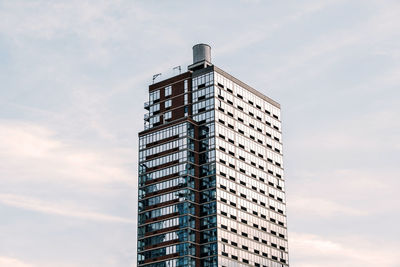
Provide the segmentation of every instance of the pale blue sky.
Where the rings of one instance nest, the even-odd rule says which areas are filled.
[[[136,267],[136,235],[137,133],[143,129],[143,104],[153,74],[162,72],[165,76],[180,64],[185,69],[192,59],[191,46],[201,42],[211,44],[213,63],[282,104],[285,163],[287,187],[290,262],[292,267],[400,267],[400,199],[398,191],[400,187],[400,2],[395,0],[259,1],[140,1],[70,0],[66,1],[14,0],[0,0],[0,267]]]

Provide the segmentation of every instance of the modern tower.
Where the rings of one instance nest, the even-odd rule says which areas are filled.
[[[144,131],[139,133],[139,170],[138,267],[179,267],[256,266],[281,267],[288,266],[288,250],[283,167],[280,105],[268,97],[215,66],[211,62],[211,47],[205,44],[198,44],[193,47],[193,64],[188,67],[188,71],[149,86],[149,101],[145,103]]]

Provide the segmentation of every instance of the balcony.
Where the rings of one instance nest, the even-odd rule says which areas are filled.
[[[149,110],[151,103],[150,101],[144,103],[144,108],[147,110]]]

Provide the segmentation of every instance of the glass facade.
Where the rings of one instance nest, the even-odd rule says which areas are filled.
[[[145,130],[139,134],[139,167],[138,266],[154,267],[163,266],[256,266],[281,267],[288,266],[288,251],[285,194],[283,167],[281,122],[279,105],[214,66],[188,72],[150,86],[149,100],[144,107],[150,112],[145,115]]]

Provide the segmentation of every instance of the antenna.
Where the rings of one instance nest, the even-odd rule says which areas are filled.
[[[154,83],[154,82],[157,77],[163,75],[160,73],[153,75],[153,80],[152,78],[153,81],[153,85]]]
[[[173,70],[178,70],[180,75],[181,73],[181,66],[176,66],[178,67],[174,67]]]

